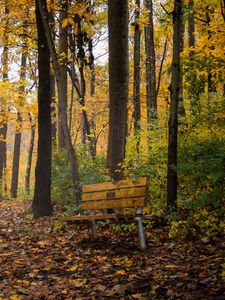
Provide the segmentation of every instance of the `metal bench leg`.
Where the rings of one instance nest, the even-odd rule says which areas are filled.
[[[145,240],[144,230],[142,222],[142,219],[140,215],[142,213],[142,209],[139,208],[137,211],[137,215],[139,215],[134,219],[137,221],[139,236],[141,250],[142,248],[143,250],[146,249],[146,245]]]
[[[93,237],[96,238],[97,236],[97,232],[96,223],[93,219],[91,222],[91,224]]]

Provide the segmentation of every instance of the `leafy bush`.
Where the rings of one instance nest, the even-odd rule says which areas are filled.
[[[74,190],[71,178],[71,174],[70,165],[66,150],[59,151],[55,150],[53,153],[52,172],[52,195],[54,203],[59,203],[64,205],[70,208],[70,213],[73,214],[73,209],[77,210],[79,208],[72,208],[74,205]],[[97,156],[95,160],[93,161],[90,155],[85,146],[79,146],[77,150],[77,154],[79,167],[80,185],[86,184],[95,183],[107,180],[108,176],[106,175],[105,160],[104,156]]]

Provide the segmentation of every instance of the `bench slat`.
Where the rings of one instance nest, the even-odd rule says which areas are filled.
[[[134,215],[123,215],[114,213],[112,214],[104,214],[88,215],[70,216],[66,217],[62,217],[61,216],[60,221],[79,221],[92,220],[96,220],[113,219],[117,220],[120,219],[134,219]]]
[[[81,206],[82,208],[82,210],[88,210],[103,209],[118,208],[122,208],[141,207],[145,205],[145,203],[146,197],[142,197],[136,198],[132,197],[134,198],[125,198],[109,200],[110,199],[104,200],[94,201],[86,202],[82,202]]]
[[[146,186],[147,182],[147,178],[145,177],[141,177],[143,178],[138,178],[128,179],[117,181],[112,181],[94,184],[84,185],[83,188],[83,193],[89,193],[97,191],[103,191],[110,190],[127,188],[132,187],[137,187]]]
[[[101,192],[97,191],[92,193],[83,193],[82,196],[82,201],[87,201],[104,200],[109,199],[107,200],[121,198],[138,197],[145,196],[146,194],[146,187],[133,187],[131,188],[126,188],[117,190],[99,191]]]

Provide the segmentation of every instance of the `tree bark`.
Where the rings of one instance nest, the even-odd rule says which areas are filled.
[[[155,56],[154,35],[153,12],[153,5],[152,0],[145,0],[145,6],[148,13],[148,24],[145,28],[145,41],[146,63],[146,79],[147,113],[147,120],[148,124],[152,124],[152,120],[157,119],[157,106],[156,83],[156,77]]]
[[[24,101],[24,97],[25,87],[24,82],[26,77],[27,57],[27,44],[25,40],[25,44],[23,47],[21,59],[20,79],[19,96],[19,105],[17,115],[17,125],[15,133],[14,146],[13,162],[12,169],[11,191],[11,195],[12,199],[17,197],[18,188],[19,172],[20,160],[21,138],[21,134],[22,118],[20,110],[22,106]],[[26,20],[24,23],[25,29],[27,25],[27,24]]]
[[[1,102],[1,106],[0,111],[3,118],[3,121],[1,125],[0,123],[0,197],[3,198],[3,179],[6,168],[7,149],[6,145],[7,129],[8,129],[6,113],[7,110],[6,99],[1,99],[0,102]],[[8,43],[8,17],[9,11],[8,7],[8,3],[6,0],[5,7],[5,14],[7,17],[5,25],[2,40],[3,38],[4,46],[2,56],[3,81],[6,82],[8,81],[9,62]],[[7,180],[5,180],[6,184]]]
[[[67,18],[68,16],[68,5],[67,1],[61,0],[60,1],[59,23],[59,70],[60,68],[61,79],[58,84],[58,89],[60,90],[58,94],[58,98],[60,110],[59,108],[58,113],[58,148],[61,149],[65,148],[65,143],[62,125],[61,115],[61,110],[63,109],[67,111],[67,103],[68,99],[67,94],[67,71],[68,49],[68,27],[67,25],[64,29],[62,25],[63,20]]]
[[[168,155],[167,185],[167,205],[168,209],[177,207],[177,160],[177,145],[178,123],[178,109],[180,86],[180,58],[181,48],[180,39],[182,20],[181,20],[182,0],[174,0],[173,23],[173,46],[172,69],[172,75],[170,89],[170,97],[171,101],[170,108],[169,124]]]
[[[122,1],[118,0],[108,0],[108,15],[109,37],[109,133],[108,142],[107,163],[110,176],[115,179],[120,179],[123,175],[121,169],[121,165],[123,162],[125,155],[125,151],[127,131],[127,112],[128,90],[128,22],[128,7],[127,0]]]
[[[158,97],[158,94],[160,89],[162,74],[164,61],[166,56],[167,46],[167,42],[168,44],[167,36],[164,44],[162,58],[160,64],[158,76],[157,86],[156,93],[156,97]]]
[[[47,216],[52,214],[51,195],[51,124],[51,105],[50,82],[50,56],[44,28],[39,7],[39,3],[46,8],[46,0],[36,0],[36,17],[38,36],[38,77],[39,81],[38,86],[38,110],[39,108],[38,117],[38,145],[37,162],[35,172],[35,183],[34,196],[32,206],[33,215],[36,217],[40,217]]]
[[[29,118],[31,126],[30,137],[30,142],[28,152],[27,164],[25,176],[25,190],[27,195],[31,194],[30,193],[30,178],[32,162],[33,150],[34,146],[35,132],[35,125],[33,123],[32,118],[30,112],[29,114]]]
[[[212,93],[215,93],[217,91],[216,88],[215,82],[213,80],[213,76],[210,68],[208,71],[208,79],[207,77],[208,85],[208,102],[212,101],[211,100]],[[211,23],[211,19],[209,11],[209,4],[206,8],[206,21],[208,29],[208,41],[209,45],[211,45],[211,41],[212,33],[210,27]],[[212,49],[213,49],[213,47],[209,47]]]
[[[52,140],[53,144],[56,144],[57,136],[57,116],[56,101],[55,82],[55,78],[53,70],[51,70],[51,77],[50,81],[51,89],[51,113],[52,125],[51,129],[52,133]],[[56,32],[55,26],[54,7],[54,0],[51,0],[50,3],[49,21],[51,30],[53,37],[54,41],[55,39],[55,30]]]
[[[133,75],[134,79],[133,88],[133,93],[134,113],[134,128],[135,134],[139,134],[138,133],[140,129],[140,120],[141,116],[140,105],[140,48],[141,32],[139,23],[140,13],[140,0],[136,0],[135,3],[136,7],[135,10],[135,14],[134,27],[135,25],[134,32],[134,55],[133,59],[134,63],[134,71]],[[139,148],[138,144],[136,148]]]
[[[11,186],[11,197],[16,199],[18,190],[19,170],[20,155],[21,141],[21,126],[22,120],[20,112],[18,112],[17,115],[17,121],[18,125],[15,132],[14,144],[13,159],[12,173]]]
[[[0,128],[0,197],[3,198],[3,186],[4,170],[6,167],[6,155],[7,149],[6,145],[7,127],[7,123],[4,123]]]
[[[180,85],[179,96],[178,111],[178,115],[182,117],[184,117],[186,114],[184,105],[183,88],[183,73],[182,64],[180,64]],[[184,50],[184,42],[185,26],[183,18],[183,11],[182,13],[183,5],[183,0],[181,2],[181,25],[180,32],[180,48],[181,54]]]
[[[190,50],[189,55],[189,61],[193,61],[195,54],[195,49],[194,51],[195,45],[195,30],[194,11],[194,0],[189,0],[188,6],[189,10],[188,19],[188,46],[189,48],[193,48],[193,50]],[[190,72],[190,76],[188,92],[189,96],[190,105],[190,109],[193,115],[195,113],[196,109],[199,99],[199,95],[195,87],[197,78],[196,71],[194,68]]]
[[[67,121],[67,112],[65,109],[65,104],[60,101],[59,104],[60,115],[65,144],[70,162],[72,179],[74,187],[75,195],[75,201],[78,203],[80,200],[80,188],[78,168],[78,164],[75,150],[72,143],[70,134]],[[58,59],[53,40],[51,36],[50,27],[49,29],[47,14],[47,8],[45,4],[44,6],[42,0],[36,0],[38,5],[44,29],[46,40],[51,57],[58,89],[58,97],[63,99],[64,95],[62,94],[63,90],[59,88],[62,78],[60,68],[58,61]]]

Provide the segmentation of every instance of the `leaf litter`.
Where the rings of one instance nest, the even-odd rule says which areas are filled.
[[[63,227],[56,217],[49,217],[34,219],[26,212],[30,204],[24,201],[0,201],[0,299],[21,300],[25,299],[36,300],[54,299],[58,300],[87,299],[117,299],[121,300],[128,299],[209,299],[225,300],[225,279],[224,275],[225,257],[225,245],[223,237],[218,237],[207,243],[200,241],[188,241],[179,243],[169,239],[166,227],[146,230],[147,242],[148,246],[145,252],[138,249],[138,235],[136,231],[119,233],[106,228],[99,228],[97,240],[91,238],[87,226],[83,225],[67,224]]]

